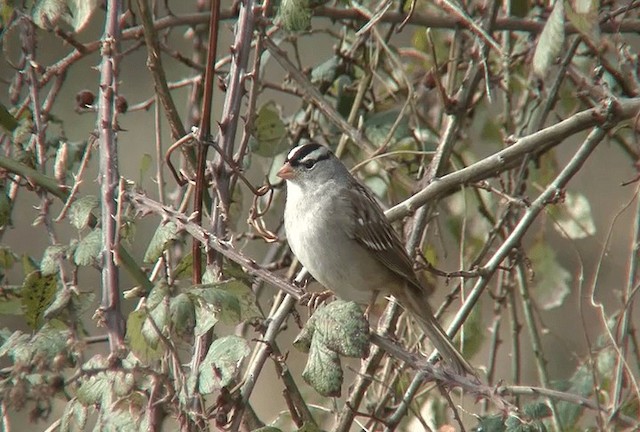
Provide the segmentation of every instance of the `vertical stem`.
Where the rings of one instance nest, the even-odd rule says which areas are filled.
[[[117,230],[119,222],[116,217],[117,211],[117,194],[119,178],[117,150],[117,127],[115,102],[117,93],[120,30],[119,21],[122,6],[120,0],[107,0],[107,7],[105,31],[101,44],[102,63],[100,69],[100,84],[98,104],[99,166],[99,180],[101,188],[101,217],[103,250],[102,255],[102,301],[100,309],[109,338],[110,349],[112,353],[124,345],[124,324],[120,309],[119,273],[116,261],[116,252],[118,247]]]
[[[516,265],[516,277],[520,295],[522,299],[524,319],[530,336],[531,345],[538,374],[541,383],[544,388],[552,388],[547,369],[547,363],[542,345],[542,341],[536,322],[533,311],[533,305],[529,293],[529,285],[527,280],[526,271],[522,261]],[[559,413],[554,398],[546,398],[552,413],[552,418],[555,430],[562,430]]]
[[[22,33],[23,49],[26,55],[25,70],[29,85],[29,96],[31,101],[33,120],[35,131],[34,135],[35,141],[35,154],[38,167],[41,172],[45,172],[46,154],[46,131],[47,123],[43,117],[40,101],[40,89],[37,76],[36,67],[36,43],[35,26],[30,20],[24,19],[23,23]]]
[[[240,106],[244,92],[244,83],[254,27],[253,0],[246,0],[241,2],[232,54],[232,59],[229,75],[229,80],[217,141],[228,159],[232,159],[235,137],[239,118]],[[211,103],[214,83],[213,67],[215,63],[220,6],[219,1],[213,1],[210,19],[209,54],[207,60],[207,71],[203,99],[203,108],[198,138],[199,144],[196,173],[195,211],[197,218],[196,223],[201,224],[202,208],[202,197],[204,193],[204,172],[206,160],[206,143],[210,138]],[[216,155],[217,160],[213,173],[216,192],[210,212],[212,231],[220,239],[226,238],[228,210],[231,198],[230,177],[225,167],[223,155]],[[205,356],[211,341],[212,332],[199,338],[194,349],[192,364],[192,373],[197,374],[200,363]],[[194,282],[199,280],[201,272],[196,266],[200,263],[200,245],[194,242],[193,250],[194,262]],[[207,258],[207,263],[217,266],[216,270],[221,271],[221,256],[211,253]]]
[[[204,190],[206,185],[205,176],[205,169],[208,145],[207,142],[210,138],[210,127],[213,96],[213,89],[215,73],[215,61],[217,54],[218,26],[220,9],[220,1],[214,0],[211,6],[209,26],[209,36],[208,51],[204,84],[203,105],[197,137],[196,182],[195,182],[194,205],[195,218],[194,222],[201,226],[202,222],[203,204]],[[193,283],[198,284],[202,282],[201,251],[201,246],[199,242],[194,239],[192,244],[193,264]]]
[[[197,152],[195,173],[196,177],[194,197],[194,208],[195,218],[194,222],[200,226],[202,225],[203,203],[206,184],[205,173],[208,144],[207,143],[210,139],[210,129],[215,71],[215,62],[217,54],[217,46],[219,23],[220,4],[219,0],[212,0],[209,18],[209,30],[208,49],[202,101],[202,109],[197,136]],[[191,363],[191,374],[197,378],[201,364],[204,359],[213,339],[213,331],[211,330],[198,338],[195,345]],[[192,247],[193,265],[192,280],[193,284],[202,284],[202,253],[201,244],[197,239],[192,239]],[[203,410],[201,400],[195,396],[194,403],[196,412]],[[203,427],[203,424],[198,424],[198,427]]]
[[[511,350],[512,354],[511,359],[512,380],[515,385],[520,385],[521,377],[521,352],[520,333],[522,326],[519,321],[518,316],[518,311],[516,303],[516,297],[513,289],[510,289],[508,296],[508,308],[510,317],[511,331],[510,333],[511,337]],[[515,396],[514,400],[516,405],[519,406],[519,396]]]
[[[626,287],[622,294],[622,303],[623,309],[619,331],[618,330],[619,337],[618,344],[620,352],[616,367],[616,375],[613,398],[613,405],[614,410],[620,409],[623,399],[622,394],[625,383],[625,373],[626,365],[625,358],[628,351],[628,343],[631,326],[631,319],[633,307],[633,303],[629,303],[632,299],[632,295],[638,280],[638,259],[640,259],[640,199],[636,197],[637,203],[630,257],[628,274]]]
[[[508,294],[506,293],[508,282],[506,274],[500,273],[497,277],[497,282],[496,297],[501,300],[495,302],[493,306],[493,311],[494,317],[493,322],[489,328],[489,333],[491,336],[488,360],[487,365],[486,378],[488,385],[493,385],[496,371],[496,364],[498,360],[498,356],[499,348],[502,343],[500,334],[503,318],[502,310],[504,309],[505,298]],[[483,414],[489,409],[489,401],[484,399],[482,406]]]

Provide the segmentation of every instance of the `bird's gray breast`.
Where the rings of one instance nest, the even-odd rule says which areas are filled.
[[[366,304],[370,301],[371,291],[380,290],[380,282],[385,283],[387,273],[363,247],[348,236],[349,224],[354,223],[352,213],[342,200],[338,192],[325,187],[325,194],[315,194],[304,200],[299,199],[301,191],[294,187],[290,187],[285,210],[285,228],[292,251],[313,277],[326,288],[331,290],[340,298]]]

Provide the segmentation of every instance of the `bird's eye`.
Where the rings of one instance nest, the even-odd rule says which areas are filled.
[[[315,161],[313,160],[308,160],[303,162],[302,163],[302,164],[305,168],[310,169],[314,167],[315,163]]]

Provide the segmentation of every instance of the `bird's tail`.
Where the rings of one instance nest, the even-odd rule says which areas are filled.
[[[453,368],[455,372],[461,375],[471,374],[475,374],[473,368],[464,358],[435,318],[432,312],[431,308],[422,292],[418,292],[408,289],[409,292],[406,299],[399,299],[402,304],[407,308],[418,322],[422,330],[440,354],[445,362]]]

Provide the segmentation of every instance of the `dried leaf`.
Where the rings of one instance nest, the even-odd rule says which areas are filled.
[[[557,56],[561,53],[565,38],[565,34],[564,27],[565,23],[564,12],[564,5],[563,0],[556,0],[554,7],[539,37],[533,60],[533,72],[540,78],[545,80],[548,70]]]

